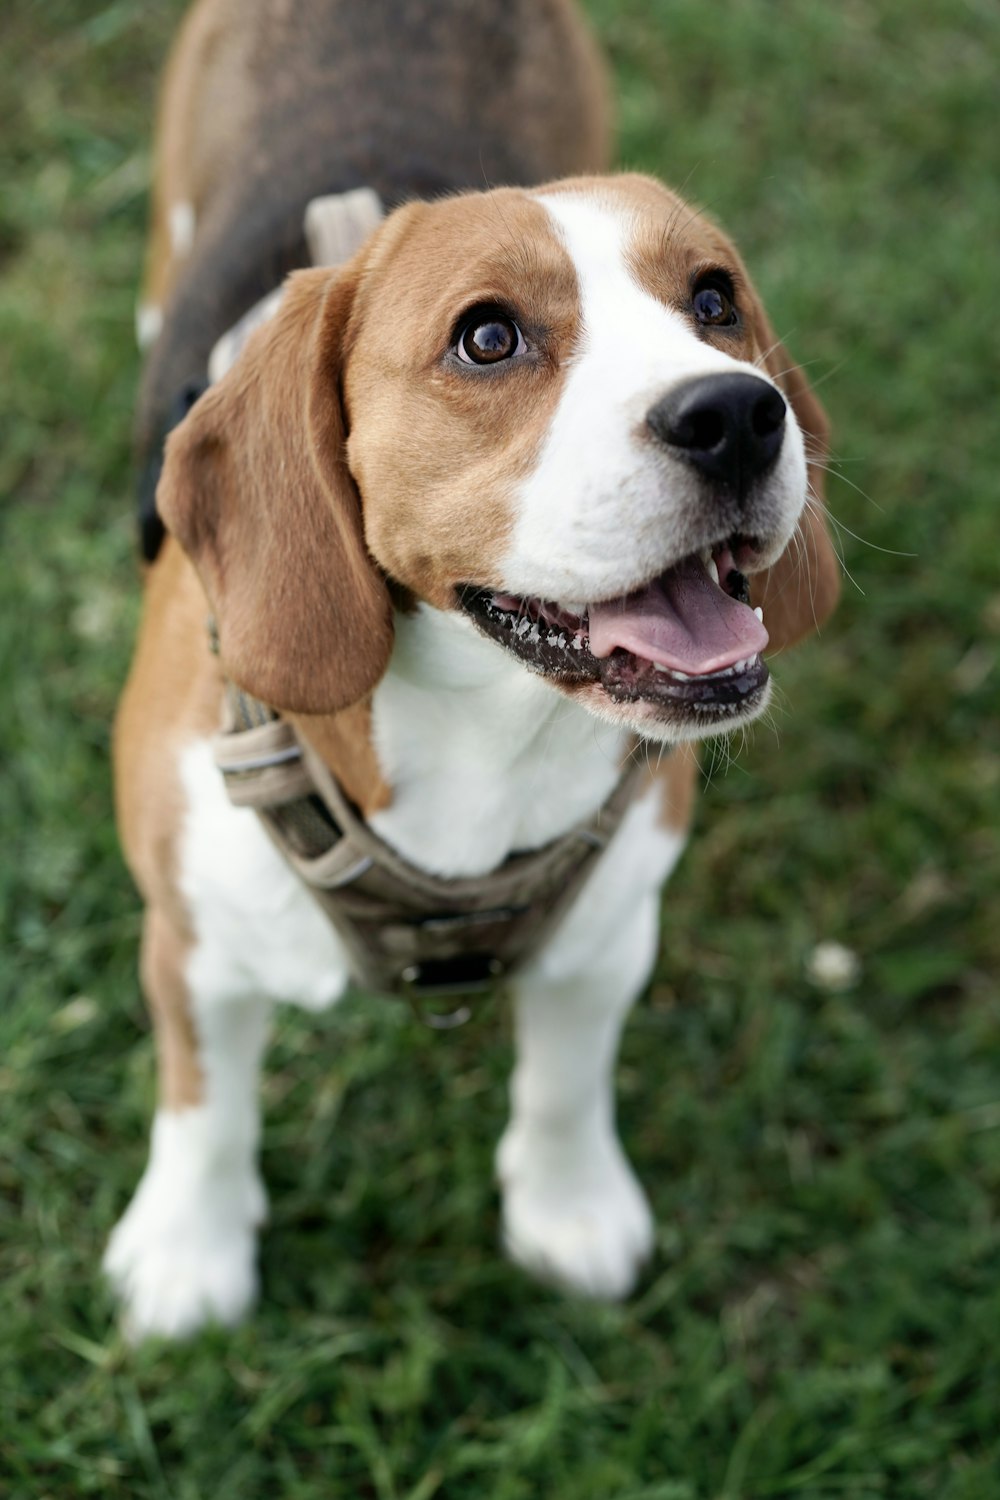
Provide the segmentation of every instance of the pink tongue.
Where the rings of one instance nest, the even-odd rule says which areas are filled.
[[[594,657],[603,658],[619,647],[647,660],[693,675],[713,673],[764,650],[769,635],[750,607],[732,598],[713,582],[700,560],[692,556],[676,565],[642,590],[607,603],[589,606],[589,647]]]

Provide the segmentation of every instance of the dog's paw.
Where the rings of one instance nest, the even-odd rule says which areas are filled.
[[[539,1278],[576,1293],[604,1300],[619,1300],[628,1295],[653,1247],[653,1221],[647,1200],[615,1138],[603,1140],[597,1148],[571,1153],[560,1151],[555,1156],[526,1135],[509,1130],[498,1151],[497,1168],[503,1191],[503,1238],[506,1251],[515,1262]]]
[[[256,1299],[256,1227],[265,1218],[266,1202],[260,1179],[251,1171],[222,1181],[207,1179],[199,1183],[168,1182],[151,1166],[128,1209],[112,1233],[103,1261],[104,1270],[122,1305],[122,1328],[131,1343],[149,1337],[186,1338],[208,1323],[234,1326],[246,1313]]]

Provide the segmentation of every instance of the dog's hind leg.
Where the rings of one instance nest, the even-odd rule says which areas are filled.
[[[270,1004],[262,1000],[234,998],[199,1007],[193,1003],[186,971],[189,948],[164,914],[150,907],[144,930],[142,968],[144,986],[153,1017],[158,1051],[159,1097],[146,1169],[131,1204],[111,1235],[103,1266],[122,1302],[124,1330],[133,1341],[152,1335],[183,1338],[207,1322],[234,1323],[249,1309],[256,1292],[256,1231],[266,1214],[266,1199],[256,1164],[259,1124],[257,1093],[259,1063],[266,1042]]]

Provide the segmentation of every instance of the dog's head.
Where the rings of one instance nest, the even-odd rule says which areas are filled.
[[[655,737],[692,738],[746,722],[765,705],[769,686],[760,653],[789,644],[817,626],[835,603],[838,579],[820,500],[827,425],[820,407],[776,338],[735,248],[715,226],[650,178],[576,179],[532,191],[508,189],[410,205],[393,213],[347,266],[295,274],[278,313],[170,438],[157,503],[198,569],[217,617],[223,663],[235,682],[276,707],[311,713],[335,711],[369,694],[386,668],[393,636],[391,592],[463,616],[506,651],[599,714]]]

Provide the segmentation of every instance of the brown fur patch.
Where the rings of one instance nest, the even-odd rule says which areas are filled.
[[[290,722],[309,742],[333,773],[349,799],[366,819],[388,806],[392,798],[391,790],[382,773],[371,737],[371,711],[369,702],[357,704],[335,715],[323,716],[288,715]]]
[[[440,608],[451,608],[460,583],[500,584],[499,568],[513,521],[511,502],[514,485],[533,468],[564,384],[562,362],[577,333],[579,314],[576,272],[543,207],[518,190],[502,190],[429,205],[413,205],[393,216],[371,254],[354,309],[345,394],[349,425],[348,462],[365,500],[365,534],[373,554],[394,580]],[[477,306],[499,306],[519,325],[529,346],[529,355],[486,369],[462,365],[451,349],[462,315]]]
[[[187,915],[176,886],[176,844],[185,802],[176,767],[180,748],[194,737],[207,737],[219,729],[222,686],[218,663],[209,651],[204,593],[178,546],[168,543],[155,566],[149,570],[142,622],[132,667],[117,712],[114,736],[116,807],[121,841],[133,875],[146,901],[158,907],[182,934],[188,935]]]
[[[342,411],[339,395],[345,328],[358,276],[357,264],[339,273],[302,272],[293,277],[277,315],[253,336],[246,351],[220,383],[209,390],[170,437],[157,498],[158,509],[195,564],[216,615],[223,666],[234,682],[270,705],[307,714],[342,709],[366,695],[384,672],[392,642],[391,606],[386,588],[364,546],[359,498],[344,460]]]
[[[157,908],[150,906],[145,913],[140,964],[141,979],[155,1028],[159,1090],[158,1099],[159,1107],[175,1111],[201,1104],[204,1098],[204,1081],[199,1054],[198,1040],[183,966],[191,945]]]
[[[214,733],[219,728],[221,688],[217,662],[208,649],[204,595],[186,559],[176,546],[169,543],[150,572],[137,650],[115,723],[114,748],[117,812],[120,837],[131,872],[148,906],[143,938],[141,977],[156,1029],[163,1104],[177,1109],[201,1102],[202,1084],[195,1029],[182,965],[192,943],[190,917],[178,884],[178,846],[186,804],[178,773],[178,759],[185,742]]]
[[[791,646],[820,628],[833,611],[840,595],[841,570],[830,536],[825,503],[825,465],[829,450],[829,421],[802,371],[790,358],[783,344],[777,339],[762,307],[757,307],[757,335],[765,365],[793,408],[805,441],[808,470],[809,498],[792,541],[772,568],[750,580],[754,602],[762,607],[770,639],[769,654]]]
[[[663,757],[652,773],[661,790],[661,800],[659,821],[661,826],[681,835],[686,833],[691,823],[696,793],[699,767],[699,752],[697,746],[688,742],[677,745],[670,754]]]

